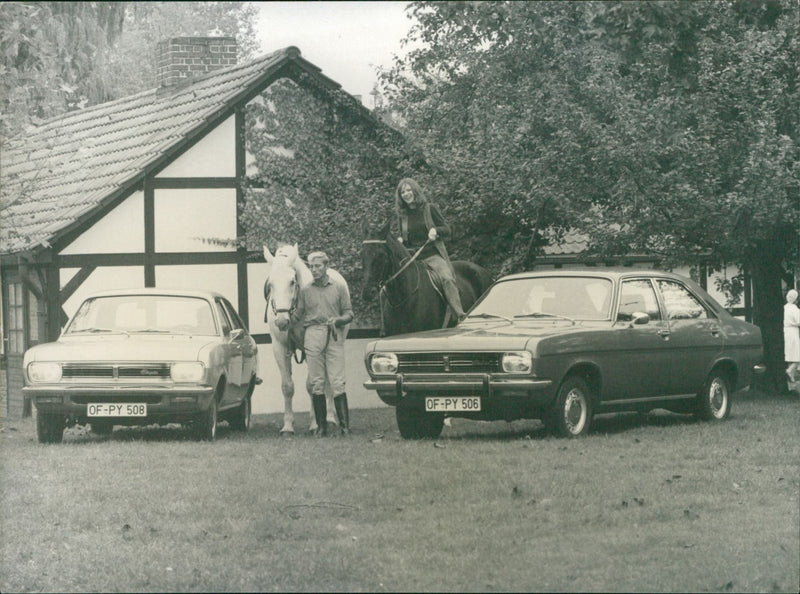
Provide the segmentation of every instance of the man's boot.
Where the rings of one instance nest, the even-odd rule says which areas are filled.
[[[459,292],[457,286],[452,282],[445,282],[443,287],[446,300],[456,316],[458,321],[461,321],[465,316],[461,302]]]
[[[312,404],[318,427],[318,436],[327,436],[327,412],[326,395],[312,394]]]
[[[334,397],[334,402],[338,419],[339,417],[340,430],[343,435],[346,435],[350,433],[349,420],[349,411],[347,397],[346,393],[343,393]]]

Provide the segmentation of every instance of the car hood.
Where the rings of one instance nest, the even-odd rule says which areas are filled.
[[[160,335],[116,335],[102,336],[62,337],[57,342],[43,344],[32,348],[28,354],[31,361],[89,361],[93,362],[114,361],[179,361],[196,360],[201,349],[211,343],[218,341],[218,337],[204,336]]]
[[[383,338],[368,344],[367,351],[396,351],[401,352],[407,350],[444,351],[473,350],[514,350],[533,349],[536,343],[545,338],[587,331],[601,326],[607,328],[608,322],[573,322],[562,320],[511,321],[510,322],[504,321],[481,323],[463,323],[456,327],[438,330],[425,331]]]

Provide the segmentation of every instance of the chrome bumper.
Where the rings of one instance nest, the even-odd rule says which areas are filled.
[[[367,389],[377,391],[384,394],[392,393],[398,398],[402,398],[404,394],[413,393],[429,393],[444,394],[449,393],[463,395],[472,394],[487,397],[491,397],[497,393],[520,394],[533,391],[543,390],[553,385],[552,380],[521,377],[495,376],[490,374],[453,375],[448,377],[428,375],[408,375],[398,374],[392,378],[367,380],[363,385]]]

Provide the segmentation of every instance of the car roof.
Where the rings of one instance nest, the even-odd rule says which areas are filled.
[[[618,268],[611,267],[607,268],[556,269],[524,272],[508,275],[498,279],[498,282],[507,280],[542,277],[558,277],[585,276],[611,279],[616,280],[632,277],[652,277],[669,278],[684,281],[692,281],[687,277],[670,272],[648,269],[626,268]]]
[[[165,289],[159,288],[131,288],[129,289],[118,289],[93,292],[85,297],[85,299],[116,296],[156,295],[182,297],[191,297],[212,300],[217,297],[224,298],[224,296],[218,292],[198,290]]]

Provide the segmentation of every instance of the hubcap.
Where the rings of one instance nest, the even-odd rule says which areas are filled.
[[[709,403],[712,414],[717,418],[721,418],[724,413],[727,401],[727,392],[723,383],[716,378],[709,387]]]
[[[576,434],[580,432],[585,424],[587,413],[584,396],[579,390],[572,390],[567,396],[564,408],[564,418],[566,427],[571,434]]]

